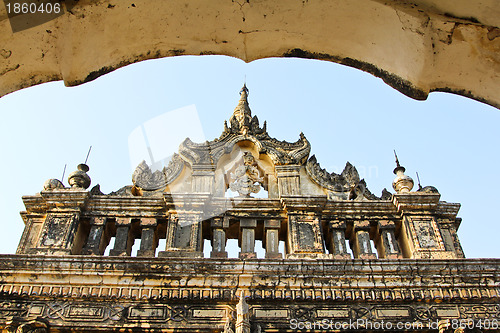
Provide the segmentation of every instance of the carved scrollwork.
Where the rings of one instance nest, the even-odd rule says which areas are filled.
[[[179,154],[181,155],[193,164],[213,164],[212,156],[211,152],[212,148],[211,146],[211,142],[197,143],[192,142],[189,138],[186,138],[181,144],[179,148]]]
[[[359,176],[355,167],[348,162],[347,162],[343,172],[340,175],[333,172],[329,173],[324,169],[320,165],[317,161],[315,154],[309,158],[306,164],[306,170],[311,179],[321,186],[331,191],[336,192],[349,192],[351,188],[357,185],[357,182],[353,181],[357,179],[359,183]]]
[[[355,167],[351,163],[347,162],[345,167],[341,174],[329,173],[319,165],[316,158],[313,154],[306,163],[306,170],[311,179],[319,185],[328,190],[329,190],[329,199],[332,200],[339,199],[362,200],[390,200],[392,194],[385,189],[382,191],[382,195],[380,198],[371,193],[368,189],[364,179],[360,179],[359,175]]]
[[[163,169],[163,173],[165,177],[165,181],[167,185],[174,181],[181,172],[184,166],[184,163],[181,157],[176,153],[175,153],[169,163],[167,167]]]
[[[167,167],[166,167],[161,171],[156,170],[154,174],[144,160],[137,167],[132,176],[132,181],[135,186],[147,191],[153,191],[163,189],[175,179],[179,175],[183,168],[184,162],[178,154],[174,154],[172,158]]]
[[[134,185],[141,188],[145,190],[157,190],[161,188],[166,187],[165,179],[163,173],[159,171],[155,171],[154,174],[144,160],[137,167],[134,172],[132,176],[132,180]]]

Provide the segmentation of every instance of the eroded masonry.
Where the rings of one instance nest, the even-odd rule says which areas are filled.
[[[2,255],[0,259],[0,328],[15,332],[123,331],[138,332],[293,332],[306,328],[313,330],[376,330],[381,328],[404,331],[461,332],[459,324],[466,330],[498,330],[500,323],[500,259],[465,259],[457,234],[461,219],[457,217],[460,204],[441,201],[439,191],[431,186],[415,188],[413,181],[397,161],[392,193],[384,190],[380,197],[371,193],[352,165],[348,163],[341,174],[330,173],[320,167],[314,155],[310,156],[310,144],[303,134],[293,143],[276,140],[268,134],[266,123],[261,126],[257,117],[252,115],[247,99],[248,89],[244,87],[238,104],[219,138],[201,144],[185,139],[167,167],[154,173],[143,161],[132,175],[133,184],[104,195],[97,185],[90,190],[89,167],[82,163],[68,178],[69,189],[56,179],[48,180],[39,194],[23,197],[27,211],[21,213],[26,226],[16,255]],[[238,240],[239,258],[228,258],[227,240]],[[257,258],[255,244],[262,241],[266,258]],[[139,243],[140,249],[132,254],[132,246]],[[211,252],[203,248],[210,241]]]

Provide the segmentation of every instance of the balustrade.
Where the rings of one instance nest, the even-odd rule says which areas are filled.
[[[97,216],[82,219],[81,223],[87,223],[78,229],[78,234],[74,242],[79,242],[80,251],[75,251],[74,254],[95,255],[103,255],[107,247],[111,246],[110,241],[114,236],[114,243],[109,251],[109,256],[123,256],[154,257],[158,250],[158,257],[181,256],[203,257],[203,239],[210,240],[211,245],[210,258],[228,258],[227,239],[238,239],[239,252],[238,256],[241,260],[258,258],[255,249],[257,241],[262,241],[266,259],[297,258],[307,258],[309,254],[314,258],[333,259],[395,259],[403,257],[401,240],[396,237],[399,232],[395,220],[381,219],[337,219],[325,220],[326,216],[316,215],[293,215],[286,224],[278,217],[261,218],[218,216],[200,222],[200,215],[171,214],[168,220],[151,217],[134,218],[130,217],[111,217]],[[280,253],[279,242],[287,240],[286,253]],[[137,253],[132,253],[132,246],[139,241]],[[160,239],[164,239],[165,249],[159,249]]]

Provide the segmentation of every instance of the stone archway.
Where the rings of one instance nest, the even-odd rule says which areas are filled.
[[[410,2],[370,0],[352,1],[307,1],[287,0],[278,2],[265,0],[216,1],[208,2],[200,0],[162,2],[142,0],[125,2],[109,0],[97,1],[81,0],[77,2],[70,0],[65,2],[64,14],[45,23],[13,33],[4,7],[0,7],[0,95],[48,81],[63,80],[68,87],[82,84],[123,66],[143,60],[170,56],[214,54],[233,56],[248,61],[269,57],[296,57],[318,59],[335,62],[361,69],[381,78],[388,84],[406,95],[416,99],[425,99],[431,91],[442,91],[456,93],[499,107],[500,67],[500,9],[495,0],[482,1],[481,5],[472,5],[466,0],[455,1],[415,0]]]

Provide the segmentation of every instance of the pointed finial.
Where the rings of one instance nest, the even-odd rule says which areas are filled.
[[[396,161],[397,167],[400,167],[400,164],[398,159],[397,154],[395,150],[393,150],[394,152],[395,157]]]
[[[396,167],[393,171],[394,174],[397,174],[400,169],[403,173],[406,169],[405,168],[401,166],[399,161],[398,158],[396,151],[394,149],[395,161],[396,159],[395,163],[396,161]]]
[[[247,97],[249,92],[245,83],[240,91],[240,98],[238,104],[234,110],[233,114],[229,120],[232,130],[244,135],[247,135],[250,131],[250,126],[252,119],[251,111],[249,105]]]
[[[92,145],[91,147],[90,145],[89,150],[86,157],[84,164],[86,164],[90,153],[91,151]]]
[[[392,184],[393,188],[395,189],[397,193],[406,192],[410,192],[413,187],[414,183],[410,176],[404,175],[405,169],[403,166],[400,165],[395,149],[394,152],[396,160],[396,167],[393,171],[394,174],[396,174],[396,178],[394,180]]]
[[[245,82],[241,90],[240,91],[240,95],[242,95],[242,93],[245,93],[247,97],[249,93],[249,91],[246,85],[246,82]]]

